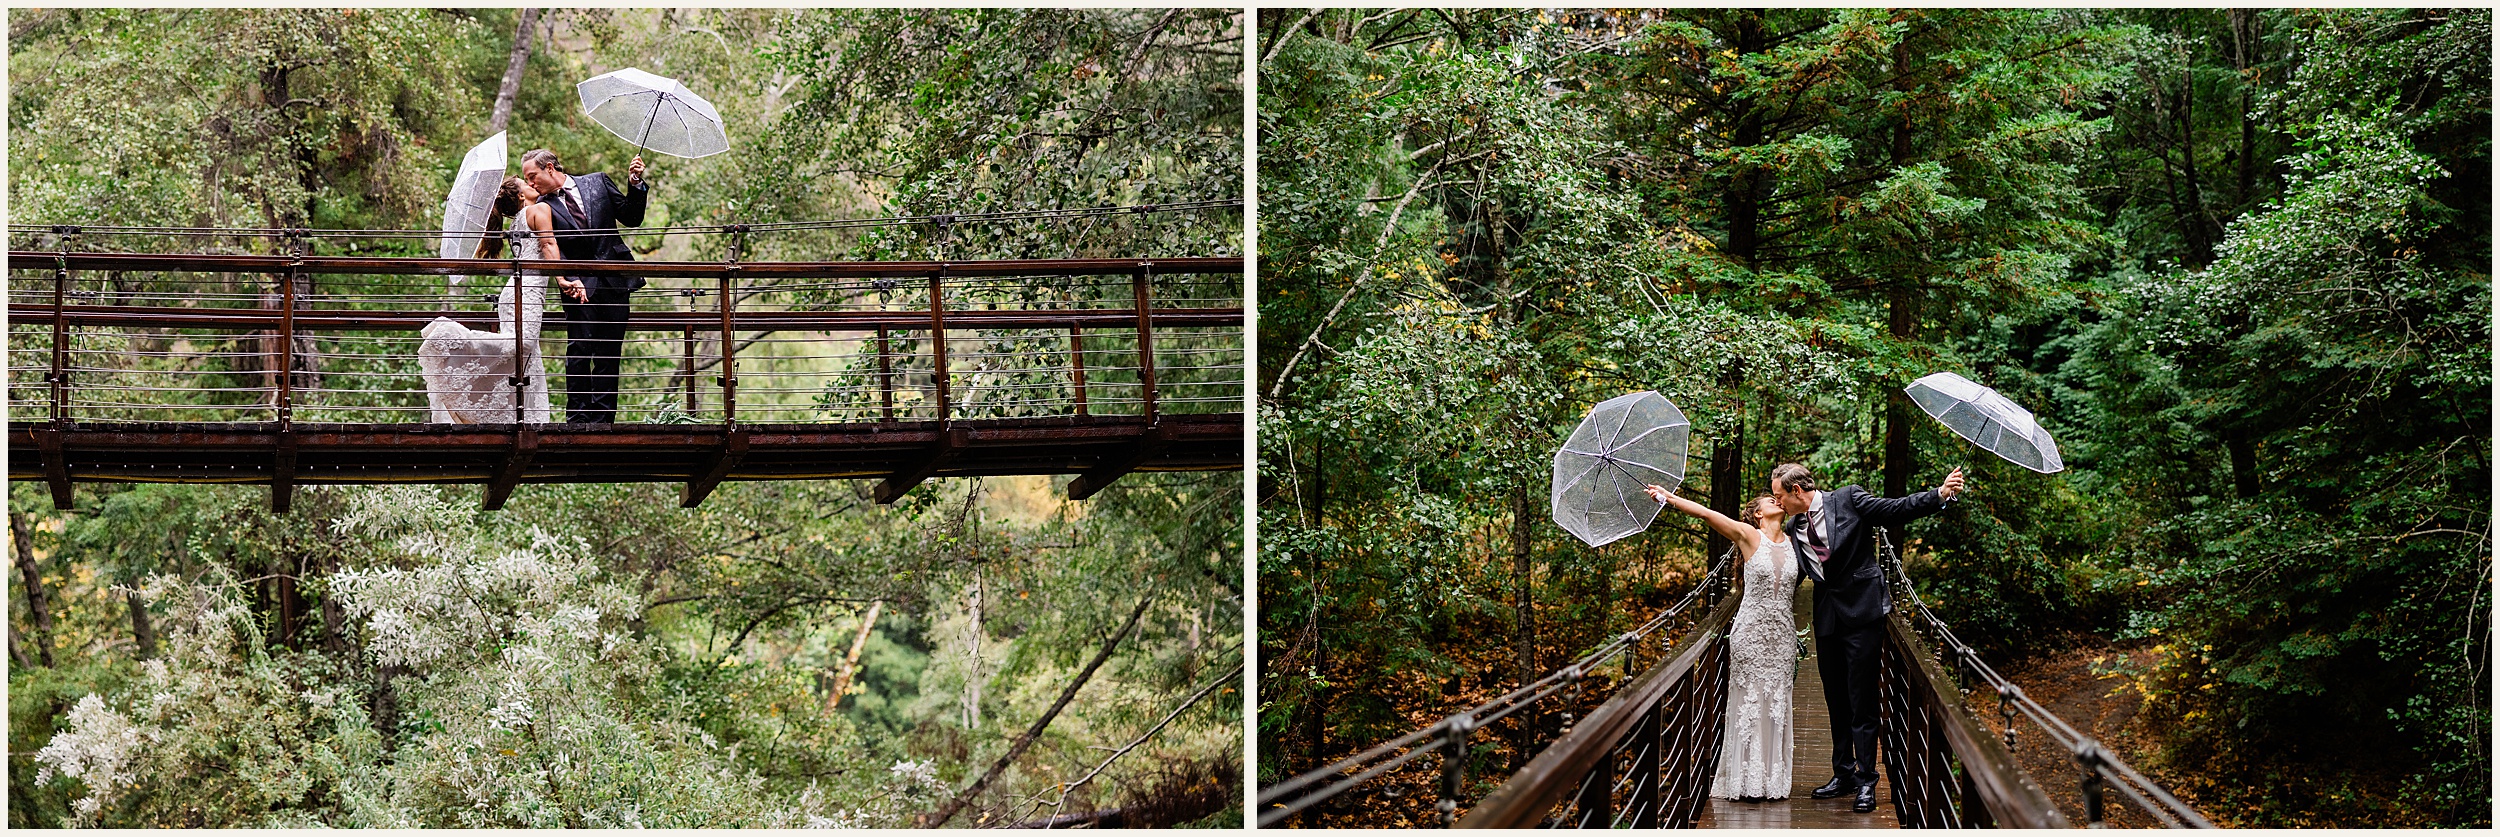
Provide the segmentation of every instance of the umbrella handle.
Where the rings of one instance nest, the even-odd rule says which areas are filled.
[[[639,140],[636,144],[638,148],[648,149],[647,140],[649,131],[655,122],[660,108],[670,97],[664,92],[660,92],[654,107]]]

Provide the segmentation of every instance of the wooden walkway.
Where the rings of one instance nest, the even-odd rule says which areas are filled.
[[[1811,798],[1809,791],[1831,779],[1832,733],[1816,659],[1809,659],[1801,666],[1793,690],[1794,755],[1790,798],[1771,802],[1749,803],[1713,797],[1695,824],[1700,828],[1897,828],[1898,821],[1891,803],[1889,780],[1879,769],[1876,811],[1862,815],[1851,811],[1850,796],[1819,800]],[[1810,628],[1812,616],[1812,582],[1799,589],[1794,605],[1797,627]]]

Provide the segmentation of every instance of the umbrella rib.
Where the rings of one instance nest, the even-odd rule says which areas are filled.
[[[1601,444],[1607,443],[1619,438],[1632,410],[1632,405],[1626,404],[1613,430],[1609,432]]]
[[[1621,464],[1642,467],[1672,477],[1678,477],[1674,473],[1665,469],[1647,463],[1626,459],[1609,459]]]
[[[1638,516],[1629,505],[1628,494],[1622,492],[1618,485],[1618,500],[1624,511],[1627,520],[1637,520]],[[1614,465],[1627,480],[1633,478],[1628,470],[1622,468],[1620,462],[1608,458],[1607,462]]]
[[[1606,452],[1610,453],[1622,449],[1641,440],[1654,433],[1676,427],[1682,426],[1689,427],[1689,422],[1681,422],[1660,425],[1640,432],[1629,439],[1624,440],[1620,443]]]

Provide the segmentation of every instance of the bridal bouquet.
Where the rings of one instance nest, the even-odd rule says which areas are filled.
[[[1796,642],[1796,661],[1792,663],[1792,676],[1801,670],[1802,661],[1810,656],[1809,635],[1811,629],[1798,629],[1795,636]]]

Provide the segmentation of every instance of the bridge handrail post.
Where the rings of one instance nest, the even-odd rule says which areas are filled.
[[[941,262],[929,281],[931,327],[930,331],[933,359],[932,376],[936,401],[936,417],[942,428],[950,424],[950,373],[947,355],[943,298],[944,280],[951,267],[951,263]]]
[[[56,430],[67,427],[66,410],[66,311],[67,287],[71,279],[68,258],[73,239],[80,233],[80,227],[63,225],[53,227],[59,252],[56,258],[56,270],[53,290],[52,343],[51,367],[46,377],[49,391],[51,422]]]
[[[726,268],[719,280],[719,311],[721,323],[721,374],[717,379],[722,390],[723,424],[726,430],[736,430],[735,404],[736,380],[734,327],[735,323],[734,278],[742,269],[740,261],[748,227],[743,224],[731,224],[728,228],[731,234],[726,249]]]
[[[880,422],[892,423],[895,419],[894,391],[888,329],[880,324],[876,331],[876,346],[878,369],[878,382],[881,404]],[[878,310],[881,315],[888,309],[893,280],[880,278],[874,282],[878,295]]]
[[[513,373],[507,380],[513,392],[513,418],[516,426],[526,423],[526,391],[529,380],[529,370],[524,368],[521,331],[523,327],[521,309],[525,303],[521,251],[517,242],[509,242],[505,249],[509,251],[510,263],[507,269],[507,279],[514,298],[511,308],[511,320],[503,332],[511,338],[512,345]],[[517,225],[518,230],[528,230],[527,224]]]
[[[1133,274],[1133,280],[1138,334],[1137,339],[1145,419],[1150,427],[1158,421],[1158,391],[1151,338],[1150,283],[1152,268],[1152,262],[1141,262]]]
[[[1074,414],[1081,417],[1088,415],[1088,398],[1083,355],[1083,327],[1081,323],[1070,323],[1070,350],[1072,389],[1074,400]]]
[[[280,347],[276,390],[273,402],[276,422],[282,433],[291,428],[292,382],[294,371],[294,317],[297,305],[296,290],[302,271],[310,234],[304,229],[289,229],[284,232],[282,246],[288,250],[290,256],[281,294],[280,329]]]
[[[1456,821],[1455,811],[1463,789],[1464,771],[1468,740],[1476,724],[1470,714],[1462,713],[1450,717],[1444,723],[1445,729],[1443,745],[1440,797],[1436,803],[1439,827],[1447,829]]]
[[[2095,828],[2104,827],[2104,783],[2099,767],[2099,754],[2098,747],[2087,741],[2074,755],[2082,771],[2081,788],[2088,827]]]

